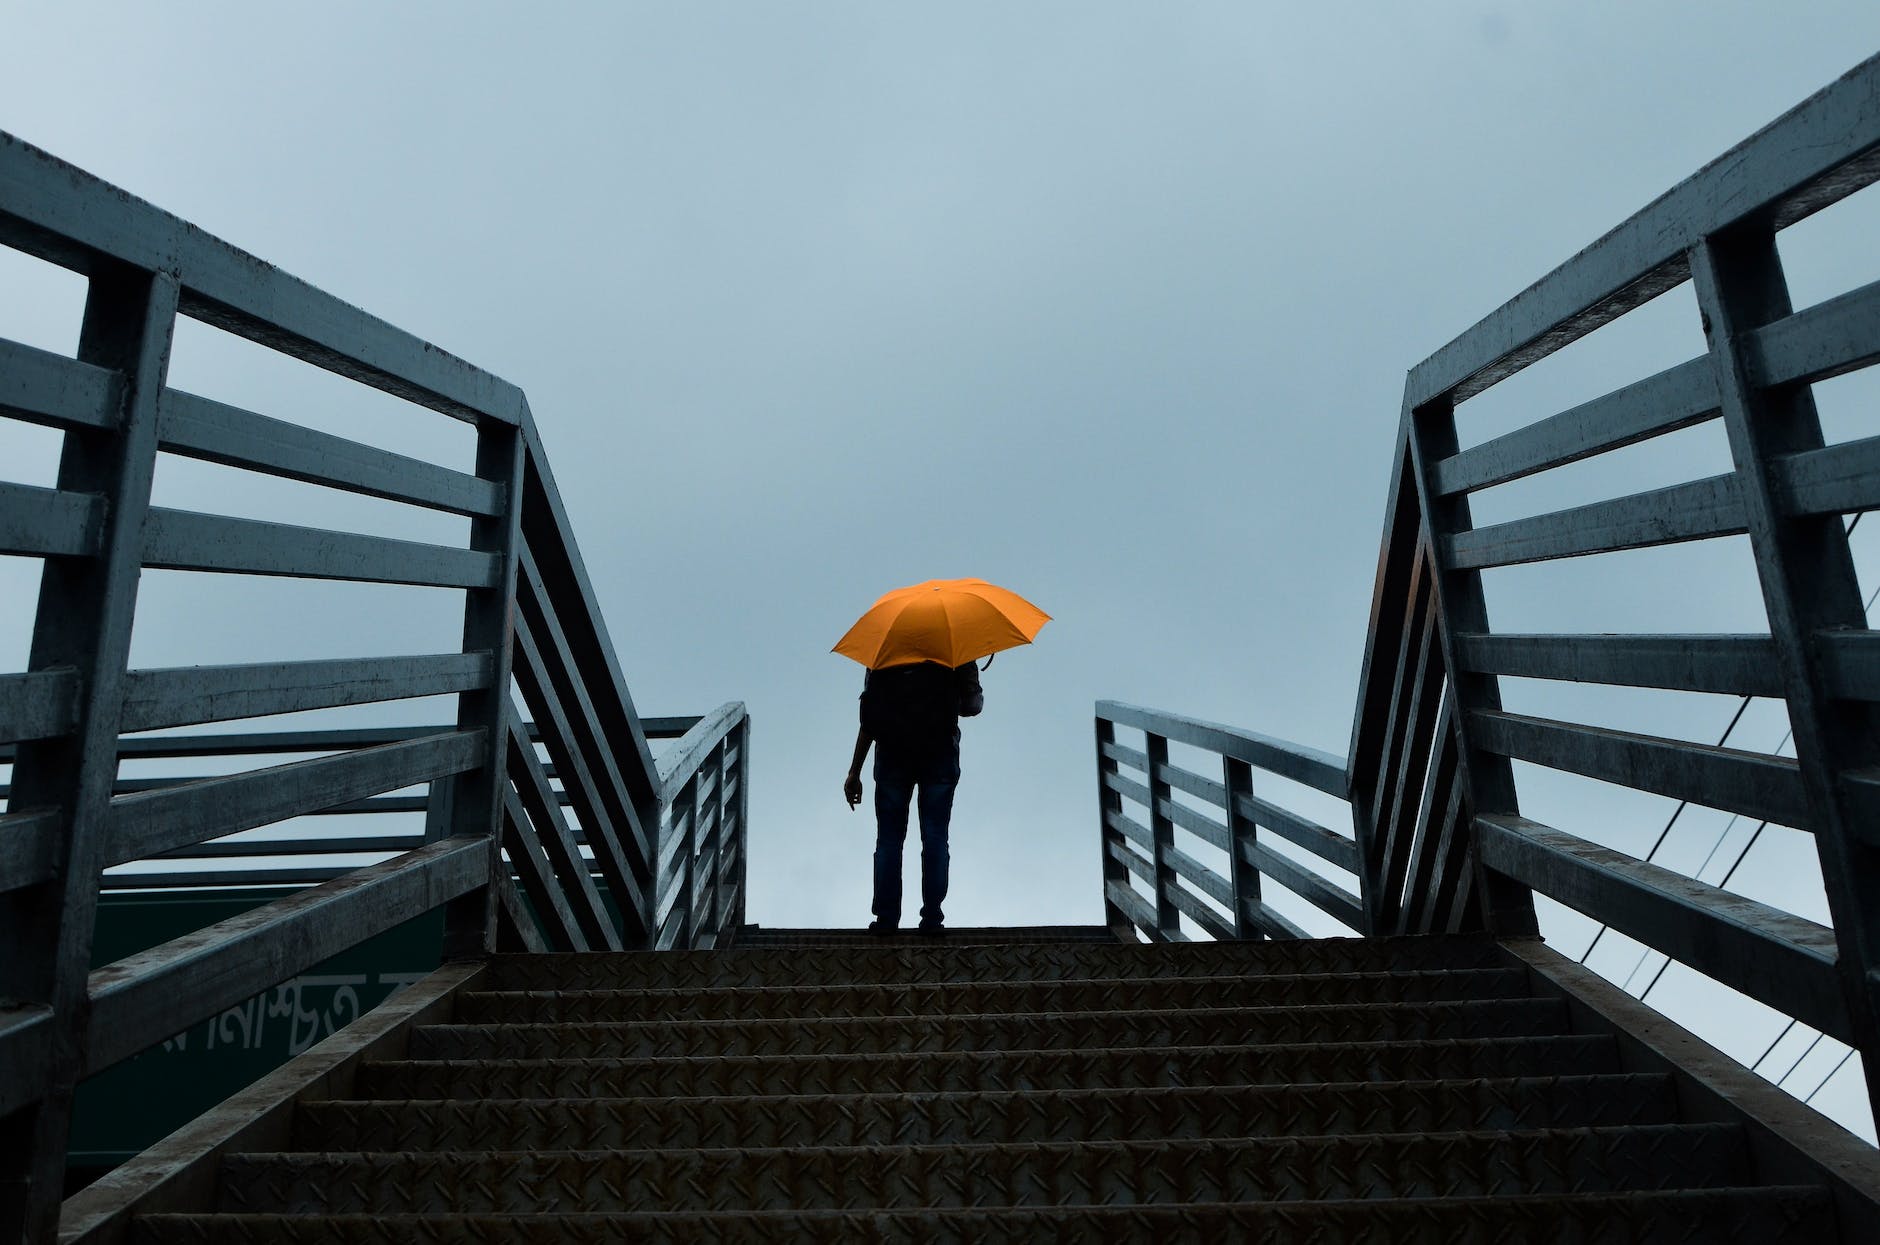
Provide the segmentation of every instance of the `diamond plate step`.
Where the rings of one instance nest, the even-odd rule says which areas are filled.
[[[965,1093],[627,1099],[623,1100],[337,1101],[304,1104],[295,1113],[293,1147],[315,1151],[429,1151],[490,1149],[557,1150],[825,1146],[888,1146],[1155,1138],[1258,1137],[1629,1126],[1675,1122],[1676,1108],[1668,1075],[1622,1075],[1373,1084]]]
[[[1530,1038],[1196,1046],[1188,1047],[708,1058],[363,1062],[353,1090],[359,1097],[444,1099],[521,1098],[619,1098],[673,1096],[945,1092],[1426,1080],[1609,1073],[1617,1071],[1616,1041],[1609,1034]]]
[[[964,946],[946,942],[904,946],[873,943],[825,948],[495,956],[490,961],[488,983],[495,989],[544,989],[695,988],[712,986],[791,985],[824,986],[846,982],[999,981],[1131,976],[1146,977],[1279,973],[1300,974],[1509,967],[1510,959],[1490,938],[1469,936],[1419,937],[1146,945],[1088,943],[1084,944]]]
[[[1200,1008],[1166,1011],[1141,1010],[765,1020],[421,1026],[412,1031],[409,1049],[412,1058],[466,1060],[586,1057],[627,1058],[1035,1049],[1086,1046],[1096,1040],[1109,1047],[1189,1045],[1229,1041],[1302,1042],[1333,1035],[1347,1041],[1415,1040],[1442,1037],[1538,1036],[1567,1030],[1566,1008],[1559,1000],[1513,1000],[1254,1008]]]
[[[973,1210],[735,1212],[514,1216],[380,1216],[151,1215],[139,1220],[138,1239],[146,1245],[249,1245],[259,1241],[294,1245],[429,1245],[447,1242],[614,1245],[626,1239],[644,1245],[743,1245],[748,1242],[852,1240],[917,1241],[939,1245],[1076,1240],[1172,1245],[1220,1245],[1222,1241],[1255,1240],[1271,1245],[1605,1245],[1615,1242],[1710,1242],[1735,1239],[1766,1245],[1811,1245],[1834,1238],[1834,1216],[1827,1192],[1816,1187],[1779,1187],[1548,1197],[1175,1206]]]
[[[889,937],[877,936],[864,929],[847,930],[746,926],[737,930],[728,945],[739,948],[762,947],[803,948],[807,947],[872,945],[906,943],[923,946],[934,941],[909,928]],[[1022,926],[1018,927],[961,927],[948,929],[944,940],[955,945],[1026,945],[1069,942],[1120,944],[1115,932],[1104,926]]]
[[[916,983],[647,990],[476,991],[457,996],[454,1019],[460,1023],[552,1023],[663,1020],[1005,1013],[1369,1003],[1411,1001],[1520,998],[1528,996],[1527,974],[1512,968],[1348,974],[1118,978],[968,983]]]
[[[921,1208],[1451,1197],[1718,1187],[1743,1179],[1745,1160],[1740,1127],[1723,1123],[1512,1133],[1393,1134],[1352,1137],[948,1146],[446,1154],[245,1154],[223,1158],[218,1208],[235,1212],[340,1213],[567,1213],[644,1210]]]

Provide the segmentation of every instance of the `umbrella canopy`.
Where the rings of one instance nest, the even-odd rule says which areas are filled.
[[[831,650],[875,670],[927,661],[956,666],[1031,641],[1051,617],[1013,592],[977,578],[932,580],[883,594]]]

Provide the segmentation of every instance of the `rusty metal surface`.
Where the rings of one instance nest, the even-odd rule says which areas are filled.
[[[872,1146],[1165,1138],[1313,1136],[1639,1125],[1670,1123],[1676,1116],[1669,1076],[1609,1075],[1383,1083],[941,1093],[446,1101],[338,1101],[306,1104],[295,1116],[294,1149],[310,1151],[475,1151],[498,1137],[507,1149],[533,1151],[682,1148],[773,1148],[809,1145]]]

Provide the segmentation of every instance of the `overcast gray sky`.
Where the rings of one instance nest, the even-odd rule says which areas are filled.
[[[521,385],[528,393],[641,713],[697,713],[738,698],[754,713],[750,917],[769,925],[865,922],[872,824],[841,802],[860,669],[826,650],[879,592],[932,576],[980,575],[1024,592],[1058,620],[987,673],[987,714],[967,727],[949,917],[956,924],[1099,920],[1091,702],[1109,696],[1230,722],[1342,752],[1347,741],[1404,370],[1666,188],[1880,47],[1880,5],[1849,3],[1068,4],[6,4],[0,31],[0,126]],[[437,650],[456,644],[454,605],[425,590],[243,585],[147,575],[136,645],[139,665]],[[1729,549],[1490,577],[1498,627],[1760,629],[1746,555]],[[179,338],[173,383],[411,452],[467,465],[464,430],[194,328]],[[1465,435],[1488,435],[1701,351],[1688,291],[1675,291],[1626,328],[1464,409]],[[158,492],[173,503],[451,539],[451,524],[167,463]],[[69,351],[83,291],[73,279],[0,255],[0,334]],[[1871,193],[1825,219],[1792,256],[1803,303],[1874,277]],[[1700,738],[1720,732],[1732,707],[1698,698],[1571,701],[1571,692],[1514,690],[1510,702]],[[1658,805],[1544,782],[1533,787],[1534,814],[1636,851],[1663,823]],[[1718,443],[1693,438],[1641,453],[1609,476],[1483,500],[1488,517],[1563,504],[1548,488],[1617,491],[1713,471]],[[1820,916],[1805,844],[1789,844],[1763,897]],[[53,439],[8,429],[4,476],[49,480]],[[0,615],[0,665],[24,662],[27,610]],[[1745,722],[1745,746],[1776,747],[1780,709]],[[1723,820],[1690,826],[1694,870]],[[0,566],[1,586],[30,601],[28,569]]]

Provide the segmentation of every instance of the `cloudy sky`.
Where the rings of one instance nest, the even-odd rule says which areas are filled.
[[[1099,697],[1135,701],[1345,750],[1404,371],[1682,177],[1880,47],[1880,5],[1849,3],[1007,4],[45,4],[8,1],[0,47],[0,126],[523,386],[530,399],[641,712],[696,713],[737,698],[754,713],[750,917],[769,925],[865,922],[872,825],[840,800],[860,670],[827,649],[881,590],[933,576],[980,575],[1020,590],[1057,617],[1037,642],[989,670],[987,715],[967,727],[949,918],[958,925],[1100,919],[1090,707]],[[428,590],[241,585],[146,575],[135,657],[141,665],[444,650],[456,643],[455,605]],[[1727,549],[1490,577],[1498,627],[1760,630],[1746,554]],[[178,339],[173,384],[464,466],[463,429],[189,325]],[[1465,439],[1533,418],[1701,351],[1688,291],[1675,291],[1617,330],[1464,409]],[[462,534],[447,522],[166,463],[160,501],[443,540]],[[1804,228],[1791,257],[1800,303],[1872,278],[1874,206],[1861,197]],[[0,335],[69,351],[83,290],[70,276],[0,254]],[[1669,809],[1523,776],[1537,815],[1634,851],[1648,845]],[[1510,702],[1715,741],[1733,707],[1703,698],[1589,701],[1541,688]],[[1607,494],[1721,470],[1717,442],[1687,437],[1567,487]],[[1805,842],[1754,872],[1777,903],[1821,915]],[[49,436],[7,429],[1,475],[46,483],[57,447]],[[1489,518],[1564,504],[1548,485],[1482,503]],[[1692,870],[1728,821],[1690,815],[1681,867]],[[28,619],[0,611],[0,665],[23,664]],[[1733,742],[1774,750],[1786,723],[1763,706]],[[0,565],[0,589],[30,601],[31,567]],[[1591,932],[1557,918],[1569,951]]]

